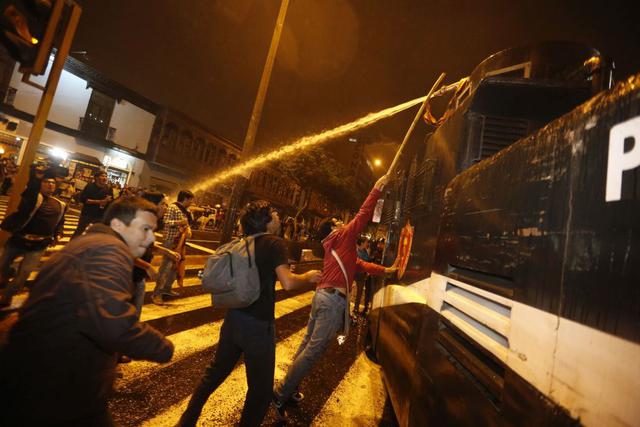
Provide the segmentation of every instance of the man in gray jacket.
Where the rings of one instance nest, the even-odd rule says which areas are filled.
[[[173,355],[173,344],[150,326],[138,322],[135,307],[131,304],[133,258],[140,257],[154,240],[153,232],[156,226],[156,207],[142,198],[120,198],[105,213],[102,224],[96,224],[83,235],[72,241],[44,265],[25,304],[20,311],[19,318],[10,332],[7,345],[0,350],[0,425],[64,425],[113,426],[107,407],[107,397],[112,388],[117,354],[123,354],[131,358],[167,362]]]

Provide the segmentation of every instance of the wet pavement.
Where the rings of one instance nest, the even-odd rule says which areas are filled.
[[[205,368],[215,353],[225,310],[211,308],[209,295],[193,295],[193,288],[186,296],[172,301],[165,306],[145,305],[142,319],[167,334],[177,347],[174,359],[165,366],[147,362],[134,362],[121,366],[121,377],[117,382],[110,406],[115,421],[121,426],[173,426],[177,422]],[[379,368],[367,359],[363,352],[364,324],[355,326],[346,342],[339,347],[336,340],[321,360],[303,381],[300,389],[305,395],[305,401],[289,409],[289,425],[300,426],[318,425],[327,426],[395,426],[393,417],[385,407],[386,396]],[[293,293],[278,289],[276,295],[276,383],[282,380],[305,331],[313,292]],[[241,361],[229,377],[210,398],[200,418],[200,425],[232,425],[238,422],[246,391],[246,384],[244,367]],[[275,412],[271,407],[263,425],[278,425]],[[185,289],[198,287],[188,281]]]

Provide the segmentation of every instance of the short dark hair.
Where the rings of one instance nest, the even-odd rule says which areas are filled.
[[[155,205],[159,205],[161,201],[165,198],[165,194],[161,192],[153,191],[145,191],[142,195],[141,197],[146,200],[149,201]]]
[[[178,193],[177,200],[177,201],[181,203],[187,199],[191,199],[195,197],[193,193],[189,190],[182,190]]]
[[[118,219],[128,226],[130,225],[132,220],[135,218],[138,211],[150,212],[157,216],[158,214],[158,210],[156,206],[150,202],[142,198],[135,196],[129,196],[125,197],[120,197],[110,204],[103,216],[102,223],[108,225],[109,225],[113,219]]]
[[[363,236],[359,236],[357,239],[356,243],[357,245],[361,245],[369,240],[367,238]]]
[[[271,212],[272,214],[273,209],[268,201],[262,200],[254,201],[247,204],[241,213],[240,222],[243,231],[245,235],[250,235],[262,232],[266,232],[266,226],[272,219]]]
[[[106,171],[101,169],[94,170],[93,177],[96,178],[101,175],[107,175],[107,173]]]
[[[325,239],[331,232],[336,223],[337,217],[332,216],[324,219],[320,222],[318,229],[318,239],[321,241]]]

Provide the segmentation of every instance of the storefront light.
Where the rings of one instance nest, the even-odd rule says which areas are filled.
[[[59,148],[55,147],[49,150],[50,154],[54,157],[61,158],[59,159],[66,160],[68,157],[69,153]]]
[[[114,156],[105,155],[103,162],[108,168],[109,166],[125,170],[129,170],[129,162],[127,158],[123,156],[118,155]]]

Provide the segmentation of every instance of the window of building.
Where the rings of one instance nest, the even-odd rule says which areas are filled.
[[[115,99],[104,94],[94,89],[91,95],[84,118],[81,123],[81,130],[91,136],[102,139],[106,139],[109,126],[115,105]]]

